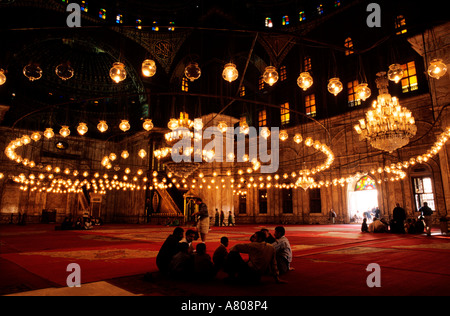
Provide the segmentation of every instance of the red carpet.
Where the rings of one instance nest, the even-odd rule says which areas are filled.
[[[159,248],[168,235],[173,231],[173,227],[142,225],[108,225],[97,227],[90,231],[55,231],[53,225],[9,226],[1,227],[1,258],[51,283],[55,283],[62,287],[66,286],[66,279],[69,274],[66,270],[68,263],[80,264],[82,283],[108,280],[137,294],[156,295],[176,295],[180,293],[188,293],[193,295],[214,296],[232,295],[237,296],[260,295],[264,296],[381,295],[450,295],[450,239],[439,235],[434,231],[435,236],[380,234],[361,233],[358,225],[346,225],[286,226],[286,234],[292,246],[294,259],[292,265],[295,269],[282,277],[289,283],[276,286],[269,276],[258,286],[239,286],[225,283],[222,276],[211,282],[203,284],[159,280],[151,286],[141,280],[144,273],[157,271],[155,260]],[[255,225],[229,227],[213,227],[207,237],[207,251],[211,255],[219,244],[220,237],[227,236],[230,240],[229,248],[238,243],[247,242],[252,234],[264,226]],[[369,288],[366,281],[370,273],[366,269],[370,263],[377,263],[381,268],[381,288]],[[7,294],[5,282],[14,282],[11,277],[3,278],[8,271],[1,270],[3,293]],[[275,226],[268,227],[272,233]]]

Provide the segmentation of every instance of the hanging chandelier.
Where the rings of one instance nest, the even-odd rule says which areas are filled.
[[[0,86],[4,84],[6,81],[6,77],[5,72],[4,70],[0,68]]]
[[[295,185],[300,187],[304,189],[305,191],[309,189],[315,182],[314,178],[305,176],[300,176],[297,180],[295,184]]]
[[[62,137],[66,137],[70,135],[70,131],[69,127],[64,125],[64,127],[63,125],[59,132]]]
[[[427,71],[429,76],[433,78],[438,79],[445,75],[447,71],[447,67],[445,63],[444,64],[442,59],[433,59],[430,63]]]
[[[143,124],[143,128],[147,131],[151,131],[149,130],[153,129],[154,125],[152,121],[152,119],[145,119],[144,123]]]
[[[327,88],[329,92],[335,95],[336,97],[343,89],[343,85],[339,78],[331,78],[329,81]]]
[[[190,63],[185,69],[185,75],[190,81],[194,81],[199,78],[200,78],[201,74],[201,70],[197,63]]]
[[[151,77],[155,75],[157,69],[156,64],[153,60],[147,59],[142,63],[142,64],[141,68],[143,76],[146,77]]]
[[[372,106],[374,108],[366,113],[366,119],[359,120],[359,124],[354,126],[355,130],[359,134],[361,139],[367,139],[373,147],[385,151],[391,152],[408,144],[411,137],[415,135],[417,131],[414,118],[409,110],[404,107],[401,107],[396,97],[392,97],[388,92],[388,80],[385,72],[380,72],[376,81],[379,92],[377,99]]]
[[[237,79],[239,74],[237,68],[236,70],[236,65],[232,63],[229,63],[225,65],[224,68],[222,75],[223,79],[231,83],[231,82],[236,80]]]
[[[361,83],[356,86],[355,91],[358,97],[364,101],[371,96],[371,89],[369,88],[367,83]]]
[[[41,79],[43,71],[42,70],[38,65],[34,64],[31,63],[31,64],[26,65],[23,70],[24,75],[31,81],[35,81]]]
[[[87,124],[83,122],[80,122],[77,128],[78,133],[81,135],[83,135],[87,133],[88,129]]]
[[[52,138],[53,136],[54,138],[54,133],[52,128],[46,128],[46,129],[43,134],[45,138],[46,137],[48,139]]]
[[[119,125],[119,129],[123,131],[124,132],[128,131],[130,128],[130,124],[128,120],[121,120],[121,123]]]
[[[194,127],[194,121],[193,121],[189,119],[189,115],[185,112],[181,112],[180,114],[180,118],[178,119],[173,118],[169,120],[168,127],[172,131],[167,133],[166,132],[165,137],[166,141],[171,142],[175,140],[179,139],[180,135],[182,137],[188,137],[193,138],[194,136],[193,132],[189,131]]]
[[[101,120],[100,121],[97,126],[97,128],[101,133],[102,131],[102,133],[107,131],[108,130],[108,126],[106,122],[107,121]]]
[[[263,78],[264,82],[272,86],[278,81],[279,77],[275,67],[273,66],[269,66],[265,68],[265,73],[264,71]]]
[[[225,121],[221,121],[217,124],[219,125],[217,126],[222,133],[225,133],[227,130],[228,126],[226,122]]]
[[[403,69],[401,65],[399,64],[393,64],[389,66],[388,75],[388,79],[397,83],[403,78]]]
[[[61,79],[65,81],[71,79],[74,75],[74,70],[70,65],[69,63],[63,63],[59,65],[58,65],[55,70],[56,75]]]
[[[297,80],[297,85],[305,91],[313,85],[313,79],[309,72],[302,72],[299,76]]]
[[[116,62],[110,70],[110,76],[112,80],[116,83],[119,83],[125,80],[127,75],[124,64],[120,62]]]

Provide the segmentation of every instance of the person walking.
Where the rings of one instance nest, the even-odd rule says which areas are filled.
[[[207,205],[201,200],[203,199],[197,199],[197,202],[196,202],[199,206],[199,211],[198,211],[193,214],[194,218],[198,216],[197,228],[201,238],[202,242],[206,242],[206,237],[209,231],[210,226],[209,213],[207,207]]]
[[[427,236],[431,236],[432,217],[433,212],[430,207],[429,207],[427,202],[424,202],[422,207],[419,210],[419,211],[424,218],[425,224],[425,231],[426,229]]]

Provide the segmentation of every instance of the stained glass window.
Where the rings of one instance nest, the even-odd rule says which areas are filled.
[[[282,25],[284,26],[289,25],[289,17],[287,16],[283,16],[282,21]]]
[[[273,26],[272,19],[270,17],[266,17],[265,20],[265,27],[272,28]]]
[[[136,28],[138,29],[142,29],[142,20],[141,19],[137,19],[136,22]]]
[[[299,20],[300,22],[306,20],[305,11],[300,11],[299,14]]]
[[[88,12],[88,5],[86,1],[81,1],[81,10],[86,13]]]
[[[106,9],[100,9],[99,12],[99,17],[104,20],[106,19]]]
[[[403,34],[407,32],[406,23],[405,19],[403,15],[400,15],[396,17],[395,22],[395,29],[397,30],[396,34],[399,35]]]
[[[345,50],[345,55],[349,55],[353,54],[353,43],[351,38],[349,37],[345,39],[344,46],[349,49]]]
[[[374,180],[368,176],[364,176],[358,180],[355,186],[355,191],[371,190],[375,190],[376,188],[375,184],[375,180]]]

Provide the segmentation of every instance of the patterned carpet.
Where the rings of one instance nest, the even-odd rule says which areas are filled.
[[[169,234],[173,231],[173,227],[142,225],[111,225],[99,226],[89,231],[56,231],[53,225],[40,224],[24,226],[7,225],[1,226],[0,245],[1,249],[0,262],[0,294],[33,295],[64,295],[68,278],[67,265],[75,262],[81,266],[81,280],[91,296],[98,287],[98,295],[134,295],[155,296],[159,295],[234,296],[361,296],[450,295],[450,239],[434,229],[433,236],[361,233],[359,225],[286,225],[286,235],[291,242],[294,258],[291,266],[296,269],[287,273],[283,278],[287,284],[275,284],[272,278],[266,276],[258,286],[229,284],[225,281],[224,276],[219,274],[215,280],[202,284],[169,280],[161,277],[157,271],[155,259],[161,245]],[[207,239],[207,251],[211,256],[223,235],[230,239],[230,247],[237,243],[248,242],[251,235],[264,226],[246,225],[230,227],[212,227]],[[381,287],[369,287],[367,281],[370,272],[366,269],[370,263],[379,264],[381,273]],[[143,276],[149,271],[152,277],[150,281]],[[268,229],[273,233],[274,225],[268,225]],[[110,285],[111,291],[107,290],[104,282]],[[41,292],[46,289],[53,291]]]

